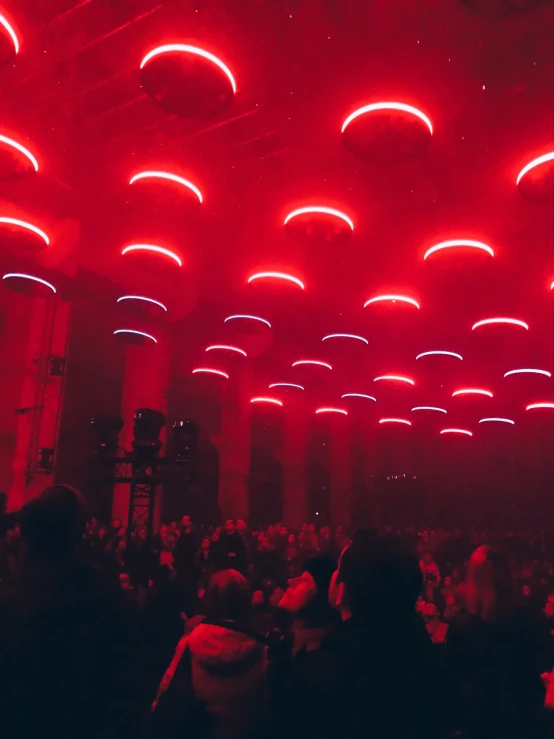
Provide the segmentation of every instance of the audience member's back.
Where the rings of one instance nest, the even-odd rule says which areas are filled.
[[[79,493],[66,486],[55,486],[47,489],[21,510],[21,533],[25,551],[25,561],[18,578],[3,585],[0,594],[0,711],[3,731],[13,739],[38,735],[49,738],[94,737],[105,720],[113,686],[114,670],[123,644],[124,630],[117,599],[104,586],[97,570],[76,564],[73,552],[82,535],[85,521],[83,501]]]

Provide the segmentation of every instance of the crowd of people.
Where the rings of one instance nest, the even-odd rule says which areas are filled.
[[[185,515],[151,535],[142,525],[128,532],[117,519],[108,526],[87,517],[82,495],[68,486],[53,486],[25,505],[17,515],[0,515],[0,717],[7,737],[83,737],[93,739],[179,739],[278,739],[283,737],[425,739],[538,739],[553,734],[548,685],[554,661],[554,566],[545,532],[492,534],[473,531],[366,529],[351,532],[307,522],[294,532],[281,523],[251,529],[245,520],[228,521],[221,527],[202,527]]]

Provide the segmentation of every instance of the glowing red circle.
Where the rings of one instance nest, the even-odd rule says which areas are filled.
[[[540,369],[526,368],[520,368],[522,369],[517,369],[506,372],[504,375],[505,378],[509,376],[521,374],[537,374],[545,376],[550,378],[552,374],[548,371]]]
[[[0,25],[5,29],[11,40],[13,44],[14,48],[15,54],[19,54],[20,47],[19,40],[12,26],[4,15],[0,13]]]
[[[523,168],[519,173],[516,180],[516,187],[525,175],[531,170],[547,162],[554,160],[554,152],[550,152],[546,154],[538,157],[527,164]]]
[[[4,280],[16,279],[21,280],[29,280],[44,286],[51,290],[55,294],[57,292],[55,286],[43,279],[29,274],[21,273],[5,273],[2,278]]]
[[[0,217],[0,224],[4,224],[24,229],[33,233],[40,237],[44,241],[46,245],[49,245],[50,240],[47,234],[43,231],[37,227],[27,222],[9,217]]]
[[[325,414],[329,413],[336,414],[348,415],[348,412],[344,409],[337,408],[333,407],[323,407],[318,409],[314,412],[317,414]]]
[[[554,409],[554,402],[539,402],[541,403],[536,403],[530,404],[526,406],[526,411],[532,410],[535,409]]]
[[[159,254],[173,260],[179,267],[182,267],[182,260],[177,254],[163,247],[155,245],[145,244],[133,244],[126,247],[122,250],[122,255],[135,252],[142,252],[146,253]]]
[[[492,248],[486,244],[477,241],[464,239],[445,241],[433,246],[426,251],[423,258],[425,260],[432,254],[442,250],[457,248],[467,248],[480,250],[486,252],[492,257],[494,257],[494,252]]]
[[[323,206],[306,206],[293,211],[287,215],[284,221],[284,225],[286,225],[295,217],[308,214],[319,214],[332,216],[342,220],[349,226],[352,231],[354,230],[354,225],[352,220],[344,213],[335,209]]]
[[[129,300],[142,301],[152,304],[161,308],[165,312],[167,312],[167,307],[161,302],[154,299],[142,296],[132,295],[126,295],[118,298],[116,302],[119,303]]]
[[[441,429],[440,434],[458,434],[470,436],[473,436],[472,432],[469,431],[464,429],[452,428],[446,428],[442,430]]]
[[[150,340],[154,343],[157,343],[157,340],[151,335],[147,333],[140,331],[132,329],[118,329],[113,332],[113,335],[130,335]]]
[[[138,181],[146,179],[160,179],[173,182],[181,185],[193,192],[201,204],[203,201],[203,197],[201,191],[191,182],[177,175],[160,171],[145,171],[136,174],[130,180],[129,184],[133,184]]]
[[[283,406],[283,402],[275,398],[258,396],[251,398],[250,403],[260,403],[271,404],[281,406]]]
[[[224,379],[229,379],[229,375],[223,371],[211,368],[200,367],[202,368],[197,368],[192,370],[192,374],[211,374],[220,376],[226,378]]]
[[[412,305],[418,309],[420,308],[419,303],[414,299],[406,296],[398,295],[385,295],[377,296],[368,300],[364,304],[364,308],[371,304],[382,302],[392,302],[394,303],[399,302],[406,303]]]
[[[304,391],[305,389],[304,387],[300,385],[295,383],[281,382],[276,382],[278,383],[273,383],[269,385],[269,389],[271,389],[277,387],[293,388],[298,389]]]
[[[453,357],[463,361],[463,357],[459,354],[454,352],[442,350],[431,350],[433,351],[428,351],[421,353],[416,356],[416,360],[428,356],[436,356],[436,355]]]
[[[479,420],[479,424],[483,423],[494,422],[507,423],[505,424],[515,425],[515,422],[512,420],[507,418],[497,417],[488,417]]]
[[[211,345],[206,348],[205,352],[215,351],[219,351],[217,350],[232,352],[240,354],[245,357],[247,357],[247,353],[243,350],[237,347],[229,345]]]
[[[14,140],[3,135],[0,135],[0,143],[1,143],[11,148],[16,150],[24,156],[31,164],[36,172],[38,172],[39,166],[38,162],[34,155],[25,147],[21,144]]]
[[[353,397],[367,399],[376,402],[376,398],[367,394],[357,393],[346,393],[341,396],[341,398],[349,398]]]
[[[423,411],[440,412],[445,414],[448,412],[444,409],[439,407],[427,406],[418,406],[411,408],[412,412],[419,411]]]
[[[374,378],[374,382],[381,381],[390,381],[401,382],[409,384],[413,386],[416,383],[412,379],[404,376],[392,375],[385,375]]]
[[[318,360],[300,360],[293,363],[292,366],[293,367],[308,365],[319,366],[324,367],[332,371],[332,366],[325,362]]]
[[[452,397],[460,396],[465,395],[481,395],[486,396],[491,398],[493,397],[493,393],[487,390],[483,389],[469,388],[461,389],[456,391],[452,393]]]
[[[387,424],[389,423],[402,424],[411,426],[412,425],[410,421],[406,419],[396,418],[383,418],[379,420],[379,424]]]
[[[423,121],[428,128],[431,135],[433,134],[433,128],[431,122],[427,116],[415,107],[398,102],[379,102],[364,106],[356,110],[347,117],[342,125],[341,132],[343,134],[351,122],[360,116],[371,112],[392,110],[393,111],[399,111],[413,115]]]
[[[523,321],[518,319],[501,317],[486,319],[476,322],[472,327],[472,331],[479,327],[491,325],[500,325],[504,324],[517,326],[528,330],[529,328],[528,324]]]
[[[349,339],[361,341],[367,345],[369,344],[369,341],[362,336],[345,333],[338,333],[334,334],[327,335],[322,338],[322,342],[331,339]]]
[[[194,46],[182,44],[168,44],[156,48],[147,53],[140,65],[140,69],[143,69],[146,64],[153,58],[161,54],[170,53],[186,53],[199,56],[215,64],[227,77],[235,94],[237,89],[235,80],[229,68],[219,59],[214,55],[204,50]]]
[[[243,314],[236,314],[228,316],[224,320],[224,324],[232,320],[248,320],[260,322],[264,324],[271,329],[271,323],[265,319],[258,316]]]
[[[250,276],[247,281],[249,284],[255,281],[262,279],[268,279],[284,281],[296,284],[298,286],[304,291],[305,287],[303,283],[299,278],[285,273],[269,271],[265,272],[256,273]]]

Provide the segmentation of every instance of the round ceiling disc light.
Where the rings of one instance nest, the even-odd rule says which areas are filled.
[[[330,334],[323,337],[321,341],[325,341],[333,339],[341,339],[354,340],[365,343],[367,346],[370,342],[365,338],[361,336],[352,334],[344,333],[336,333],[334,334]]]
[[[277,387],[281,388],[290,389],[297,389],[303,391],[306,389],[299,384],[295,383],[283,382],[276,382],[278,383],[273,383],[269,385],[269,390]]]
[[[456,434],[460,435],[473,436],[472,432],[468,430],[456,428],[445,428],[440,431],[441,436],[442,435],[449,434]]]
[[[154,343],[158,341],[151,335],[142,331],[131,329],[118,329],[112,333],[124,344],[137,345],[146,345]]]
[[[229,352],[242,355],[243,357],[247,357],[247,353],[243,350],[237,347],[230,345],[211,345],[206,348],[205,352],[216,351],[222,351]]]
[[[421,353],[416,356],[416,360],[426,357],[431,356],[446,356],[458,359],[458,360],[463,361],[463,357],[459,354],[451,351],[439,350],[431,350],[433,351],[428,351]]]
[[[537,403],[533,403],[526,406],[526,411],[540,409],[554,409],[554,403],[552,402],[541,402]]]
[[[492,248],[486,244],[478,241],[463,239],[458,239],[456,240],[444,241],[429,248],[425,253],[423,259],[427,260],[430,255],[447,250],[454,250],[457,254],[460,250],[464,252],[485,253],[494,258],[494,252]]]
[[[381,381],[388,381],[399,382],[409,384],[413,386],[416,383],[412,379],[405,376],[393,375],[385,375],[374,378],[374,382]]]
[[[446,414],[447,410],[439,407],[427,406],[417,406],[412,408],[412,412],[419,411],[439,412],[442,413]]]
[[[515,421],[507,418],[499,417],[489,417],[487,418],[483,418],[479,420],[479,424],[484,423],[502,423],[511,425],[515,425]]]
[[[212,368],[203,367],[199,367],[192,370],[192,374],[205,374],[223,377],[224,379],[229,379],[229,375],[224,371]]]
[[[528,198],[538,201],[547,201],[554,200],[554,152],[549,152],[534,159],[522,168],[516,179],[516,185],[521,194]]]
[[[314,366],[323,367],[332,370],[332,366],[325,362],[318,360],[300,360],[293,363],[291,367],[306,366]]]
[[[275,398],[259,396],[251,398],[250,403],[255,404],[268,404],[272,405],[283,406],[283,402]]]
[[[484,389],[474,388],[467,388],[463,389],[460,389],[452,393],[452,397],[462,396],[467,395],[475,395],[486,396],[491,398],[493,397],[493,393],[489,391]]]
[[[50,244],[49,236],[43,231],[36,226],[28,222],[10,217],[4,216],[0,216],[0,227],[2,230],[2,238],[4,242],[8,241],[10,247],[34,250],[38,248],[42,249]]]
[[[15,140],[4,135],[0,134],[0,178],[5,179],[13,179],[39,170],[39,165],[37,160],[30,150]]]
[[[401,295],[390,294],[386,294],[373,297],[365,302],[363,307],[365,308],[370,305],[373,304],[385,302],[408,304],[413,306],[419,309],[420,307],[419,303],[414,299],[410,297]]]
[[[336,209],[323,206],[312,205],[297,209],[288,214],[284,221],[285,230],[294,239],[300,241],[311,241],[333,243],[337,243],[346,239],[354,231],[354,223],[348,215]]]
[[[349,152],[361,159],[385,163],[408,159],[422,153],[429,145],[433,132],[433,126],[428,117],[419,109],[401,102],[376,102],[357,109],[346,118],[341,127],[342,140]]]
[[[472,331],[479,327],[495,325],[510,325],[522,328],[529,331],[529,327],[527,323],[521,320],[512,318],[500,317],[486,319],[476,322],[472,327]]]
[[[249,284],[261,280],[263,281],[268,280],[275,282],[283,282],[295,284],[303,290],[305,289],[303,282],[298,278],[292,275],[286,273],[271,271],[263,272],[256,273],[250,276],[247,281]]]
[[[383,418],[379,420],[379,424],[401,424],[410,426],[412,425],[410,421],[406,419],[389,417],[391,418]]]
[[[360,398],[370,400],[376,402],[376,398],[370,395],[361,393],[346,393],[341,396],[342,399],[347,398]]]
[[[20,43],[17,35],[12,25],[4,14],[0,12],[0,63],[6,63],[19,53],[20,47]]]
[[[333,407],[323,407],[316,410],[314,414],[339,414],[347,416],[348,414],[347,410]]]
[[[158,314],[160,311],[167,312],[167,307],[159,301],[148,297],[135,295],[125,295],[118,298],[116,302],[133,308],[137,308],[141,312],[149,314]]]
[[[521,369],[510,370],[504,374],[504,378],[511,376],[523,374],[532,374],[545,376],[551,378],[551,373],[545,370],[532,368],[519,368]]]
[[[177,184],[188,191],[194,194],[201,204],[203,201],[203,197],[201,192],[198,187],[191,182],[177,175],[171,173],[160,171],[144,171],[134,175],[128,184],[145,181],[150,182],[168,182]]]
[[[123,256],[129,255],[141,265],[147,268],[151,269],[153,264],[159,268],[163,268],[176,265],[182,268],[182,259],[174,252],[161,246],[149,244],[132,244],[125,247],[121,252]]]
[[[29,296],[30,297],[38,297],[42,298],[49,297],[57,292],[55,287],[49,282],[39,277],[33,275],[22,273],[5,273],[3,277],[4,284],[11,289]]]
[[[224,323],[232,322],[237,321],[243,321],[247,322],[247,325],[259,325],[261,324],[271,329],[271,323],[267,320],[261,317],[255,315],[243,314],[234,314],[229,316],[224,319]]]
[[[227,65],[215,55],[196,46],[175,43],[160,46],[153,49],[144,57],[140,65],[140,76],[142,86],[150,97],[167,113],[186,118],[202,118],[222,114],[233,102],[237,87],[234,77]]]

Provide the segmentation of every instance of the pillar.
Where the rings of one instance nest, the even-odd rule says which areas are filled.
[[[349,528],[352,488],[352,456],[348,420],[342,415],[333,416],[329,415],[329,447],[330,493],[330,521],[332,525],[341,524]]]
[[[308,422],[306,404],[303,394],[299,390],[298,394],[291,392],[285,401],[283,410],[284,414],[284,433],[282,454],[283,476],[283,521],[291,529],[299,529],[301,525],[308,517],[308,507],[307,492],[308,488],[307,469],[307,450]]]

